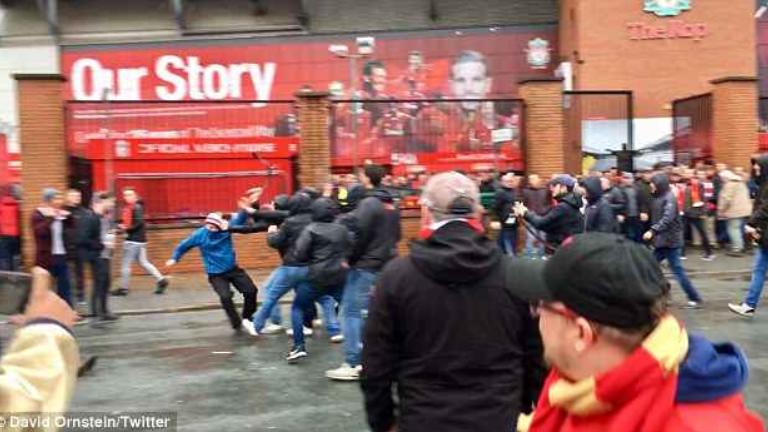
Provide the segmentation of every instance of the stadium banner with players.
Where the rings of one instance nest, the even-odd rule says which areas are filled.
[[[553,26],[505,27],[363,34],[303,36],[109,45],[68,46],[62,49],[62,71],[66,77],[66,99],[77,102],[68,106],[68,138],[72,147],[98,138],[210,138],[289,136],[297,134],[296,121],[291,100],[299,89],[327,90],[339,101],[362,99],[367,103],[335,104],[332,134],[341,135],[334,148],[334,163],[343,163],[349,159],[349,145],[360,147],[355,157],[389,155],[388,163],[416,159],[418,163],[436,158],[433,153],[453,154],[457,160],[473,159],[473,155],[494,154],[494,158],[520,158],[520,111],[515,104],[493,101],[497,99],[515,99],[520,79],[554,76],[553,53],[557,53],[557,27]],[[353,71],[349,59],[338,58],[328,50],[330,45],[347,44],[354,53],[357,36],[375,36],[373,54],[357,60]]]

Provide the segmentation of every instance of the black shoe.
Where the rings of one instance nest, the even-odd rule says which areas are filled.
[[[91,356],[91,357],[87,359],[84,363],[82,363],[78,369],[77,377],[81,377],[89,373],[94,367],[99,357],[95,356]]]
[[[111,293],[112,296],[127,296],[128,294],[128,290],[123,288],[120,288],[113,290]]]
[[[164,294],[165,291],[169,284],[169,281],[166,279],[168,278],[164,278],[159,281],[158,282],[156,287],[155,294],[160,295]]]
[[[118,320],[121,318],[117,315],[111,314],[112,313],[108,313],[98,317],[98,321],[103,322],[109,322]]]

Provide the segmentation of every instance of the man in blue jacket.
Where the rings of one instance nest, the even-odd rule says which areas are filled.
[[[228,231],[228,224],[219,213],[210,213],[206,218],[204,226],[198,229],[178,245],[174,251],[171,259],[166,262],[167,268],[175,265],[185,253],[196,247],[200,249],[203,261],[211,286],[217,294],[233,328],[237,331],[245,330],[249,334],[253,336],[259,336],[250,319],[256,309],[257,288],[247,273],[237,265],[231,235]],[[230,284],[245,297],[242,315],[238,315],[233,299],[233,295]],[[247,216],[242,211],[232,221],[233,226],[243,225]]]

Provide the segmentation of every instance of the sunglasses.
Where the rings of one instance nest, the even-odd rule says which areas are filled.
[[[539,301],[536,305],[532,305],[532,314],[536,317],[540,316],[540,312],[543,310],[562,316],[570,320],[574,320],[580,316],[566,307],[561,305],[555,306],[554,304],[543,301]]]

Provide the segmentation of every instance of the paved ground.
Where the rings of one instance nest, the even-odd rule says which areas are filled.
[[[179,413],[179,430],[186,431],[362,431],[366,430],[360,392],[357,384],[331,383],[323,377],[323,370],[339,365],[342,347],[329,343],[322,333],[307,342],[311,357],[299,365],[289,365],[282,359],[289,347],[289,339],[283,335],[269,336],[258,339],[233,335],[221,310],[205,310],[196,312],[150,314],[126,316],[116,323],[100,328],[84,325],[76,329],[83,355],[98,355],[100,359],[93,374],[80,380],[72,407],[73,411],[121,412],[134,411],[174,411]],[[726,302],[740,299],[746,286],[741,273],[749,268],[749,259],[718,258],[713,264],[690,258],[686,263],[707,302],[701,311],[675,311],[693,331],[701,331],[714,340],[732,340],[741,345],[749,357],[752,370],[751,380],[746,392],[748,405],[768,418],[768,344],[764,341],[768,330],[768,310],[751,321],[738,318],[725,309]],[[115,300],[115,310],[135,310],[212,303],[217,301],[199,274],[176,278],[174,287],[167,296],[153,296],[146,282],[127,298]],[[675,284],[673,294],[677,302],[683,302],[682,294]],[[264,274],[255,274],[255,279],[260,279]]]
[[[206,276],[201,273],[184,273],[171,275],[171,286],[165,295],[157,296],[153,294],[154,286],[154,280],[147,276],[135,276],[132,280],[132,291],[128,297],[111,297],[110,302],[116,312],[129,314],[167,312],[181,310],[195,310],[218,307],[218,300],[215,294],[209,287]],[[751,268],[752,256],[737,258],[722,255],[712,262],[706,262],[699,259],[698,252],[694,250],[690,252],[691,258],[683,263],[693,277],[705,278],[715,276],[731,276],[738,277],[749,272]],[[262,270],[249,270],[250,275],[260,288],[264,286],[269,276],[270,271]],[[260,289],[259,297],[263,296],[264,290]],[[290,294],[285,300],[290,302]]]

